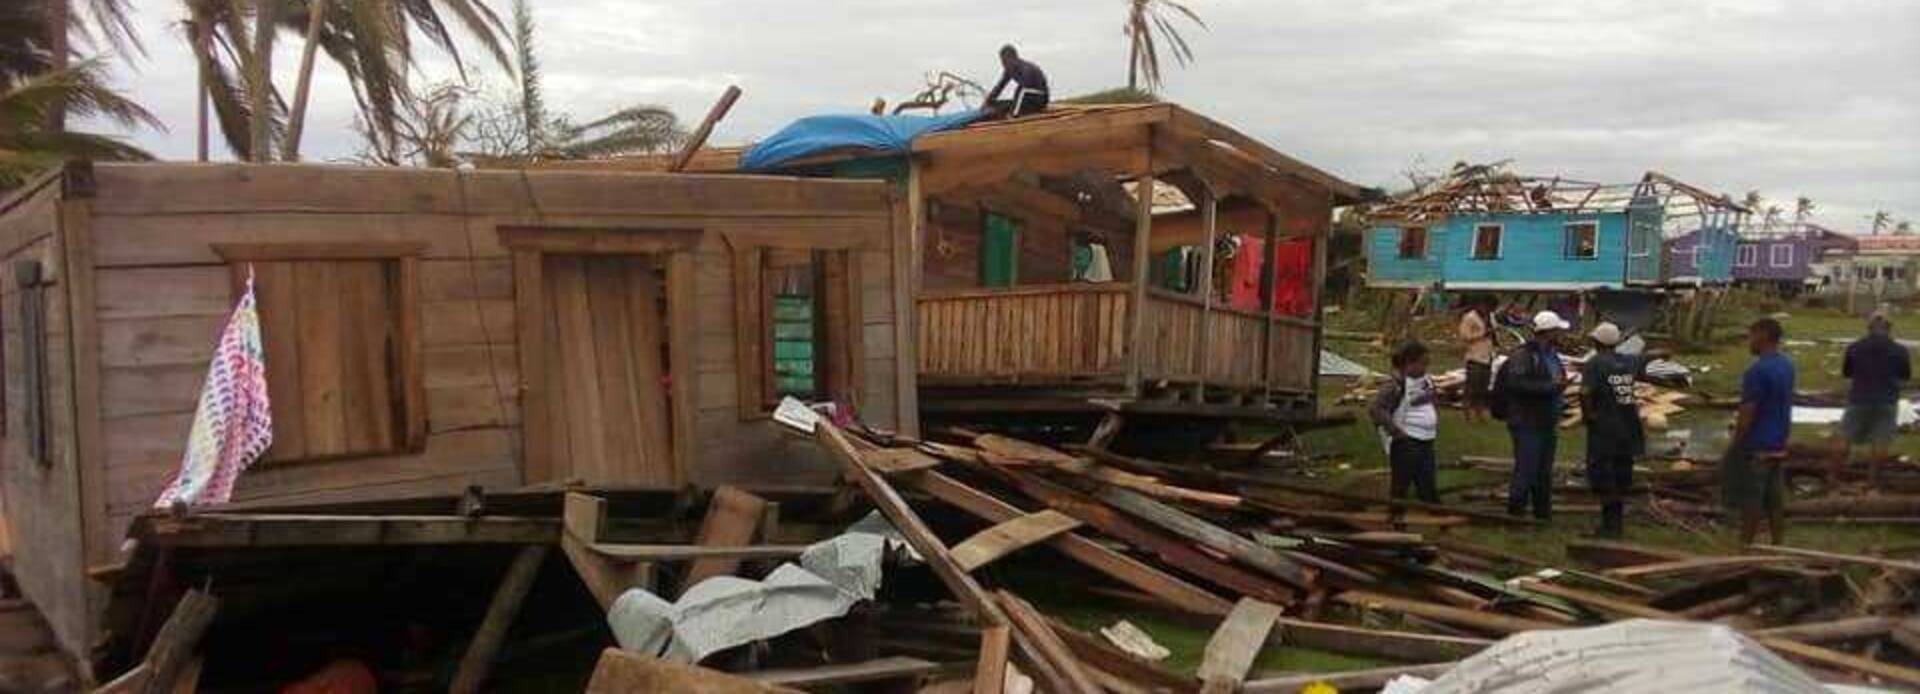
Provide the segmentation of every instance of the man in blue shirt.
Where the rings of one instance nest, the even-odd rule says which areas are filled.
[[[1772,543],[1779,544],[1784,541],[1784,501],[1785,489],[1784,462],[1789,434],[1794,384],[1794,368],[1790,360],[1778,351],[1784,333],[1782,327],[1775,319],[1763,318],[1748,327],[1749,350],[1756,357],[1743,376],[1741,402],[1728,452],[1721,466],[1723,501],[1740,519],[1740,538],[1743,545],[1754,542],[1764,511]]]
[[[1507,422],[1512,443],[1515,465],[1508,485],[1507,514],[1517,517],[1522,516],[1530,506],[1535,520],[1550,521],[1552,474],[1556,456],[1558,425],[1565,408],[1564,391],[1569,381],[1555,343],[1572,326],[1553,311],[1542,311],[1532,319],[1532,338],[1509,355],[1496,379],[1495,397],[1503,401],[1493,414]]]

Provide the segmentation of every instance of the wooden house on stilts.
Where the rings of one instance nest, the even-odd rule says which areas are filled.
[[[667,489],[738,482],[803,484],[829,481],[838,470],[809,442],[784,436],[764,420],[783,394],[844,403],[875,426],[912,430],[916,420],[906,286],[896,280],[910,250],[896,199],[881,182],[790,178],[547,171],[468,171],[337,167],[157,164],[69,166],[0,199],[0,325],[4,325],[4,492],[18,581],[70,653],[85,654],[96,637],[105,588],[88,580],[89,570],[115,564],[129,523],[147,510],[178,468],[210,357],[239,291],[251,275],[263,324],[274,446],[237,484],[235,502],[262,504],[363,502],[552,483]],[[755,357],[784,349],[804,365],[781,377]]]
[[[1314,417],[1314,382],[1318,364],[1320,293],[1333,208],[1361,201],[1362,189],[1197,113],[1173,104],[1055,107],[1037,116],[974,123],[919,135],[893,149],[846,145],[756,164],[752,150],[710,150],[694,161],[694,169],[718,172],[750,168],[798,175],[889,180],[904,203],[913,261],[907,270],[914,293],[913,338],[919,409],[927,419],[1089,423],[1112,411],[1149,417],[1298,420]],[[658,158],[582,164],[588,167],[659,167]]]

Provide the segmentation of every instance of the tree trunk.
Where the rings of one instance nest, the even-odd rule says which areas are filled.
[[[47,44],[51,53],[51,64],[54,72],[67,68],[70,63],[70,53],[69,32],[72,16],[71,0],[47,0],[46,18]],[[65,104],[56,102],[49,111],[47,127],[54,132],[64,132],[67,110]]]
[[[298,161],[304,123],[310,92],[310,87],[315,61],[319,35],[324,24],[327,7],[332,3],[327,0],[313,0],[309,5],[309,20],[297,84],[282,151],[282,158],[286,161]]]
[[[194,47],[197,77],[196,102],[196,119],[197,135],[196,148],[197,162],[209,161],[210,145],[210,80],[207,67],[211,54],[210,33],[207,16],[196,9],[188,23]]]
[[[272,100],[271,64],[276,21],[279,7],[277,0],[255,0],[255,30],[253,52],[254,63],[250,68],[249,89],[250,109],[250,160],[257,163],[272,162],[271,114]]]
[[[1128,87],[1129,91],[1138,91],[1137,79],[1139,63],[1138,50],[1137,48],[1130,51],[1129,59],[1128,80]]]

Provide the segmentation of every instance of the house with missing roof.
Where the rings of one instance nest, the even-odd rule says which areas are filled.
[[[1653,171],[1636,183],[1620,185],[1512,174],[1501,167],[1463,167],[1446,179],[1374,211],[1365,246],[1371,287],[1506,292],[1584,292],[1724,284],[1730,277],[1734,239],[1749,212],[1725,195],[1713,194]],[[1686,263],[1677,263],[1670,241],[1686,241]]]
[[[1821,288],[1822,293],[1834,295],[1856,294],[1883,299],[1900,299],[1920,294],[1920,241],[1920,236],[1906,235],[1851,236],[1852,245],[1830,250],[1816,267],[1826,279]]]

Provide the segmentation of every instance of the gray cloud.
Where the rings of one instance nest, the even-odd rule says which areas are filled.
[[[1416,159],[1438,168],[1457,160],[1514,159],[1527,171],[1606,181],[1630,180],[1649,167],[1734,194],[1756,187],[1785,205],[1802,193],[1821,202],[1821,222],[1858,229],[1875,208],[1920,217],[1920,3],[1891,0],[1737,0],[1570,2],[1518,0],[1190,0],[1210,27],[1189,32],[1199,63],[1170,73],[1165,95],[1359,183],[1392,186]],[[536,0],[551,104],[585,118],[636,102],[663,103],[695,119],[727,83],[741,83],[747,94],[716,139],[739,143],[770,132],[793,118],[817,112],[862,110],[875,96],[897,101],[914,91],[927,71],[947,69],[985,81],[995,76],[994,48],[1011,41],[1048,69],[1058,94],[1092,91],[1125,81],[1125,53],[1119,0],[1056,0],[991,7],[969,0],[703,0],[671,3],[634,0]],[[152,3],[139,10],[153,55],[124,72],[126,84],[172,126],[168,133],[137,133],[136,139],[166,157],[189,158],[193,149],[192,70],[177,34],[167,26],[181,15],[172,3]],[[307,150],[316,159],[347,156],[356,148],[344,82],[323,66]],[[423,60],[427,75],[452,76],[446,59]],[[483,64],[478,72],[504,84],[500,70]]]

